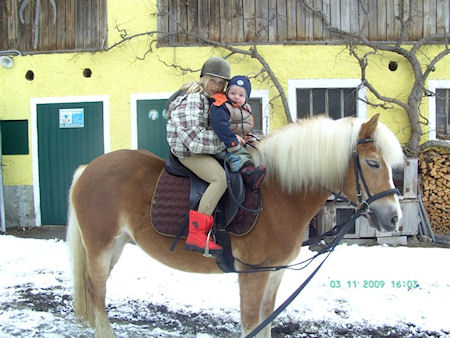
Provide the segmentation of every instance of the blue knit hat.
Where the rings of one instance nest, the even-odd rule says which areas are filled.
[[[249,96],[250,98],[251,90],[251,84],[249,78],[245,76],[240,75],[232,77],[228,83],[227,90],[227,94],[229,89],[233,85],[241,87],[245,89],[247,98],[246,101],[247,103]]]

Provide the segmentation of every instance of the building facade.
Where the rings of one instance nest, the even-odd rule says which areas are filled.
[[[106,152],[124,148],[144,148],[164,158],[168,151],[165,141],[165,100],[185,82],[198,80],[200,67],[211,56],[228,56],[230,51],[204,42],[210,40],[248,50],[257,44],[257,51],[268,62],[286,95],[292,121],[321,112],[336,118],[353,115],[365,118],[381,112],[381,119],[397,136],[401,142],[406,142],[411,134],[405,110],[393,105],[387,110],[367,104],[375,98],[361,82],[361,67],[348,50],[349,40],[345,43],[326,31],[327,24],[336,24],[340,29],[365,34],[369,39],[388,42],[396,40],[400,29],[394,15],[405,11],[397,0],[371,1],[315,1],[331,21],[319,20],[303,1],[220,1],[93,0],[84,2],[69,0],[56,2],[56,7],[49,1],[43,0],[37,18],[33,0],[24,6],[22,1],[0,2],[2,32],[0,78],[0,119],[2,135],[2,161],[3,201],[6,218],[2,226],[25,226],[65,224],[68,188],[75,168]],[[448,118],[450,81],[450,60],[448,56],[437,62],[426,83],[432,91],[440,90],[443,95],[426,97],[419,108],[424,123],[422,140],[449,136]],[[406,102],[413,83],[412,68],[399,54],[384,52],[370,56],[370,65],[366,70],[368,79],[381,94]],[[260,77],[253,79],[252,105],[255,110],[259,133],[267,133],[287,123],[288,119],[274,83]],[[421,2],[415,19],[413,33],[404,41],[406,46],[427,35],[449,31],[449,0]],[[260,73],[263,65],[255,58],[240,54],[229,56],[233,75],[243,74],[252,77]],[[430,59],[445,50],[445,44],[423,45],[419,56],[425,68]]]

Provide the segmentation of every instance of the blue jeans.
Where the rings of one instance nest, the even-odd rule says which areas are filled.
[[[221,160],[225,161],[228,165],[231,171],[236,172],[238,172],[245,165],[252,163],[252,159],[249,152],[243,147],[241,147],[241,148],[238,153],[239,154],[233,153],[231,153],[225,150],[215,155],[215,158]]]

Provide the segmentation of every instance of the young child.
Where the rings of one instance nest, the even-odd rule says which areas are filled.
[[[229,81],[226,93],[216,94],[210,97],[215,100],[210,107],[210,124],[220,139],[225,145],[227,149],[216,155],[215,157],[226,161],[233,172],[240,172],[243,177],[245,182],[255,191],[260,186],[265,176],[266,170],[263,165],[255,166],[249,152],[245,147],[246,141],[250,136],[249,135],[254,126],[254,122],[251,113],[250,105],[247,102],[251,92],[251,84],[247,76],[235,76]]]

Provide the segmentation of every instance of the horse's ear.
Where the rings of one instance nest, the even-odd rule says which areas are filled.
[[[377,127],[379,116],[379,114],[375,114],[370,120],[365,123],[362,124],[361,127],[359,135],[359,139],[362,139],[371,138],[374,132]]]

